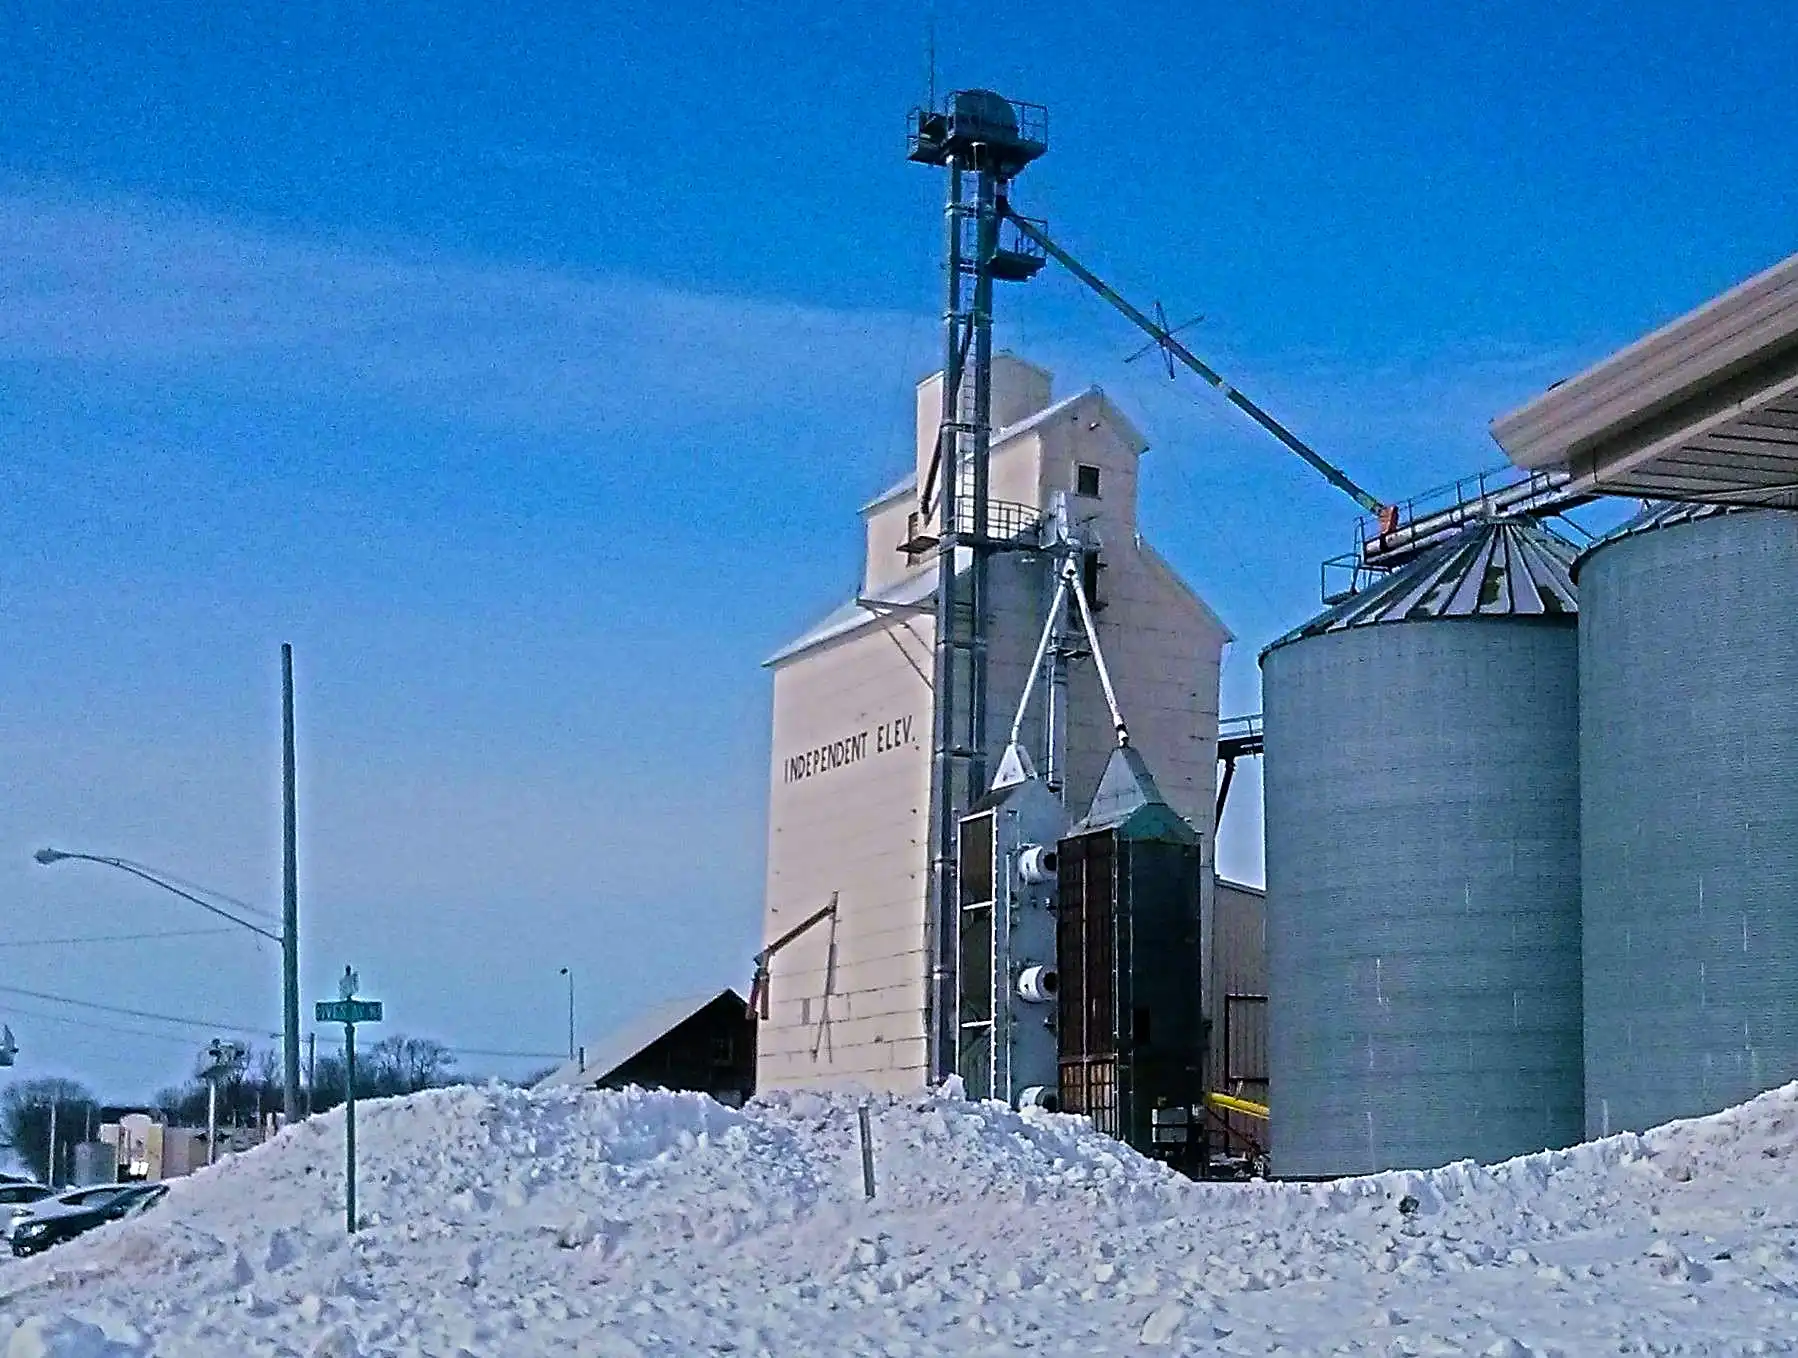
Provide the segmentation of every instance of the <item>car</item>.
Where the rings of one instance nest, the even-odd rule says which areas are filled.
[[[159,1183],[103,1185],[69,1191],[53,1199],[41,1200],[27,1209],[29,1214],[13,1222],[10,1233],[11,1252],[17,1257],[28,1257],[112,1221],[116,1221],[148,1209],[167,1195],[167,1185]]]
[[[0,1184],[0,1229],[10,1229],[11,1222],[31,1212],[32,1205],[50,1197],[52,1191],[47,1187],[27,1180],[10,1178]]]

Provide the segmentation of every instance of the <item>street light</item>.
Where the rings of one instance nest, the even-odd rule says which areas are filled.
[[[559,974],[567,979],[568,985],[568,1059],[572,1062],[576,1057],[575,987],[571,968],[565,966],[560,969]]]
[[[289,1122],[297,1120],[299,1107],[298,1071],[297,970],[295,963],[296,934],[285,929],[280,935],[216,905],[162,877],[152,868],[121,858],[60,850],[46,847],[32,855],[39,864],[48,865],[68,861],[90,862],[118,869],[180,897],[277,945],[282,949],[284,1004],[283,1040],[284,1056],[291,1054],[291,1061],[283,1061],[286,1068],[284,1101]]]

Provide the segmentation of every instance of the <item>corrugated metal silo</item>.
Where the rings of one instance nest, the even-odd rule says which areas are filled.
[[[1670,505],[1651,509],[1581,556],[1581,724],[1587,1131],[1594,1136],[1722,1109],[1798,1076],[1798,515],[1775,510],[1736,512],[1708,506]]]
[[[1489,1161],[1578,1141],[1581,1129],[1577,644],[1572,545],[1528,520],[1484,522],[1276,642],[1263,653],[1272,1165],[1281,1176],[1320,1176],[1433,1166],[1464,1158]]]

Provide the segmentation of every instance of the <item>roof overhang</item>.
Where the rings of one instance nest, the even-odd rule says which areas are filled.
[[[1566,468],[1577,486],[1605,494],[1798,507],[1798,255],[1794,255],[1642,339],[1492,424],[1492,434],[1515,465],[1532,470]]]

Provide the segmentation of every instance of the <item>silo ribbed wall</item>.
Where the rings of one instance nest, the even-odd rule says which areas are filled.
[[[1693,517],[1688,509],[1657,526],[1598,545],[1581,563],[1581,686],[1586,1118],[1590,1135],[1645,1128],[1673,1118],[1717,1111],[1798,1076],[1798,515],[1769,511]]]
[[[1451,618],[1347,628],[1278,644],[1263,657],[1272,1163],[1277,1175],[1314,1176],[1433,1166],[1464,1158],[1491,1161],[1579,1140],[1582,1123],[1576,630],[1571,614],[1552,619]]]

